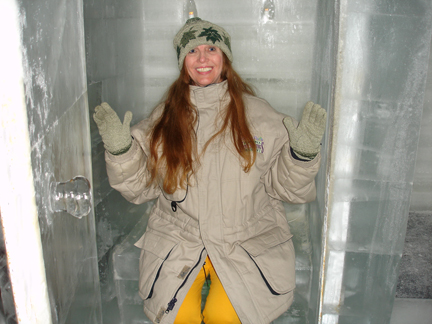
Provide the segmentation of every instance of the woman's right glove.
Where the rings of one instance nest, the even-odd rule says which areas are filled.
[[[125,113],[123,125],[121,122],[115,111],[110,107],[108,103],[105,102],[96,107],[93,117],[97,125],[104,144],[105,149],[112,154],[117,155],[122,154],[128,151],[132,144],[132,138],[130,132],[130,123],[132,119],[132,114],[129,110]]]

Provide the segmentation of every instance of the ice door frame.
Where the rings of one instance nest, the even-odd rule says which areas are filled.
[[[0,42],[5,48],[1,51],[0,64],[0,90],[1,118],[0,149],[2,156],[0,160],[0,210],[3,227],[9,269],[15,304],[17,319],[19,323],[52,324],[51,311],[48,294],[39,225],[35,198],[30,151],[30,146],[23,80],[23,75],[21,49],[21,40],[19,31],[18,10],[15,1],[1,1],[0,6]]]

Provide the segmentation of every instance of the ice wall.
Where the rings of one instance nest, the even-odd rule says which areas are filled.
[[[132,229],[144,213],[146,206],[138,206],[128,202],[109,186],[106,171],[104,156],[105,151],[95,123],[92,117],[95,107],[103,101],[107,101],[122,117],[128,109],[134,112],[134,123],[145,114],[144,93],[143,51],[144,47],[144,15],[143,1],[129,1],[125,2],[98,0],[89,1],[84,0],[84,16],[87,70],[88,94],[91,140],[95,211],[96,221],[96,237],[102,297],[103,301],[111,301],[115,296],[115,287],[113,279],[113,271],[111,259],[113,247],[120,242]]]
[[[92,179],[90,152],[90,142],[84,45],[83,5],[81,0],[60,1],[52,0],[36,0],[34,1],[18,1],[20,13],[25,96],[28,118],[31,149],[31,158],[41,234],[53,323],[101,323],[101,313],[95,239],[94,212],[81,220],[64,213],[52,213],[48,207],[49,195],[48,187],[51,181],[66,181],[78,175]]]
[[[421,126],[419,144],[419,149],[417,153],[413,190],[411,201],[410,211],[423,213],[432,214],[432,144],[432,129],[430,126],[432,123],[432,55],[430,55],[425,97]]]
[[[423,104],[432,24],[432,10],[430,1],[349,1],[343,0],[332,3],[335,13],[337,33],[335,57],[327,59],[325,50],[321,55],[323,61],[331,64],[335,60],[333,82],[328,83],[328,74],[317,70],[320,83],[313,91],[318,97],[330,90],[332,94],[332,123],[328,141],[328,180],[324,189],[328,205],[323,214],[322,296],[319,323],[389,323],[397,278],[397,269],[402,252],[406,227]],[[325,39],[321,43],[329,44]]]
[[[399,268],[399,276],[396,294],[397,298],[427,298],[432,299],[432,277],[428,274],[432,273],[432,167],[432,129],[430,126],[432,123],[432,55],[430,55],[423,113],[421,123],[419,146],[417,154],[412,195],[411,200],[407,231],[405,241],[404,251]]]

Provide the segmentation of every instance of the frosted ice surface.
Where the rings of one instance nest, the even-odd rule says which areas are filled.
[[[144,303],[138,293],[139,265],[139,258],[141,250],[134,245],[144,233],[146,228],[149,215],[153,202],[148,202],[144,214],[123,242],[115,247],[113,254],[114,281],[119,309],[120,309],[121,324],[137,323],[138,324],[151,323],[144,314],[142,304]]]
[[[113,252],[113,260],[115,279],[137,280],[139,276],[138,269],[138,261],[141,250],[134,245],[144,233],[146,228],[151,208],[154,203],[150,202],[145,204],[146,209],[140,220],[136,224],[132,230],[120,244],[116,246]]]
[[[257,21],[260,7],[251,4],[251,0],[237,0],[239,1],[221,0],[217,2],[209,0],[196,0],[197,9],[201,18],[219,24],[223,26],[229,24],[242,24],[249,21]]]
[[[430,10],[430,2],[427,0],[421,0],[412,2],[400,1],[394,1],[390,2],[386,1],[372,1],[355,0],[347,2],[349,12],[359,12],[371,14],[388,15],[411,16],[420,16],[424,14],[425,10]]]
[[[87,44],[86,49],[88,58],[92,58],[87,60],[87,75],[88,79],[95,82],[116,76],[116,45],[115,41],[117,38],[117,34],[116,25],[112,23],[112,20],[89,20],[85,22],[87,30],[91,30],[91,33],[86,33],[86,38]],[[101,37],[101,35],[110,35],[110,38]]]
[[[146,23],[153,24],[161,24],[169,22],[183,24],[183,1],[177,1],[175,2],[168,0],[149,1],[147,0],[144,5],[143,17]],[[200,10],[199,4],[197,9]]]
[[[137,69],[141,69],[144,64],[144,56],[143,49],[145,49],[144,26],[144,21],[140,19],[118,19],[115,25],[116,27],[116,37],[114,41],[116,42],[116,73],[118,75],[123,75],[127,73],[135,72]]]

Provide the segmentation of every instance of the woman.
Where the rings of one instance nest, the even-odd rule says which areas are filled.
[[[221,27],[195,17],[187,21],[173,41],[177,52],[180,75],[170,88],[164,102],[156,108],[150,116],[136,125],[129,131],[131,112],[126,113],[123,125],[114,111],[105,103],[96,108],[95,118],[107,151],[106,160],[110,184],[129,201],[140,204],[156,198],[145,234],[135,245],[141,248],[139,293],[144,300],[144,311],[153,323],[240,323],[267,324],[284,312],[291,304],[295,285],[294,252],[289,229],[281,201],[304,203],[315,199],[314,178],[318,170],[320,143],[325,128],[326,112],[318,105],[307,103],[301,122],[297,125],[292,119],[277,112],[265,101],[254,96],[251,88],[241,80],[231,66],[232,57],[229,34]],[[209,274],[211,285],[204,310],[201,314],[201,288]]]

